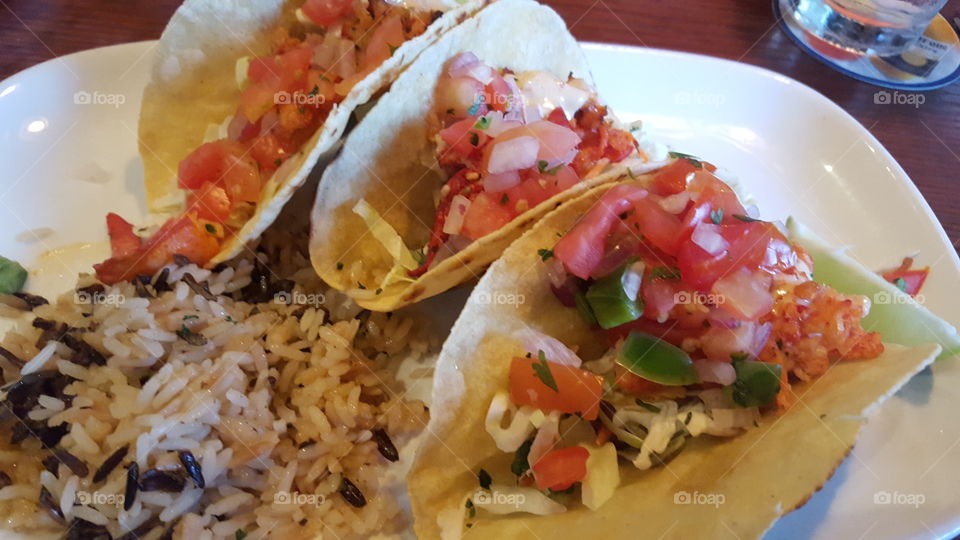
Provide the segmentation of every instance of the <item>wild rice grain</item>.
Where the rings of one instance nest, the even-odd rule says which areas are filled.
[[[99,483],[106,479],[109,475],[126,456],[129,450],[129,445],[124,445],[108,457],[97,470],[94,475],[92,481],[95,483]]]
[[[345,477],[343,477],[339,491],[343,498],[351,505],[357,508],[362,508],[367,504],[366,499],[358,487]]]
[[[57,459],[73,472],[73,474],[82,479],[86,477],[89,473],[88,465],[81,460],[66,450],[55,450],[53,456]]]
[[[196,487],[201,489],[205,487],[205,483],[201,466],[196,460],[193,454],[188,451],[181,451],[178,455],[181,462],[185,470],[194,483]]]
[[[133,506],[138,491],[139,471],[139,465],[135,462],[131,462],[127,467],[127,477],[124,494],[124,500],[123,504],[124,510],[129,511]]]
[[[399,461],[399,453],[386,431],[382,429],[373,430],[373,437],[377,445],[378,450],[383,457],[389,461],[394,462]]]

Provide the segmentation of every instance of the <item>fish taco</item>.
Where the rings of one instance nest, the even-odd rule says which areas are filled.
[[[561,203],[606,178],[608,169],[630,165],[639,171],[656,167],[627,128],[620,126],[598,96],[580,48],[556,12],[529,0],[501,0],[440,38],[409,67],[346,140],[339,158],[326,169],[313,211],[312,260],[318,275],[368,309],[388,311],[439,293],[475,277],[538,218]]]
[[[633,538],[639,535],[662,538],[759,537],[781,516],[800,506],[827,481],[850,451],[868,414],[947,348],[957,350],[958,333],[899,290],[791,221],[788,228],[758,219],[707,162],[683,155],[659,172],[599,186],[556,210],[506,250],[478,284],[443,349],[436,370],[428,439],[421,447],[408,481],[420,538],[594,537]],[[871,300],[879,294],[898,297],[871,313]]]
[[[158,43],[151,75],[144,93],[139,125],[139,145],[143,160],[147,203],[152,212],[174,216],[141,238],[121,216],[108,216],[113,256],[97,267],[98,278],[110,283],[156,272],[177,253],[200,265],[222,262],[238,254],[244,244],[260,236],[316,165],[341,139],[355,110],[379,95],[415,57],[445,32],[484,7],[490,0],[427,0],[399,3],[382,0],[231,0],[227,2],[188,0],[176,11]]]

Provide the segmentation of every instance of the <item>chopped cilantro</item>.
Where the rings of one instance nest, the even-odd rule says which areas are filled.
[[[310,96],[316,96],[319,92],[319,86],[317,85],[315,85],[309,93]]]
[[[484,116],[479,118],[474,125],[474,129],[485,130],[490,126],[491,122],[490,118]]]
[[[235,533],[235,540],[244,540],[248,535],[248,533],[243,529],[238,529]]]
[[[558,387],[546,359],[545,353],[541,350],[538,353],[538,363],[533,364],[534,375],[545,385],[554,391],[559,392]]]
[[[539,160],[537,164],[539,172],[543,173],[546,169],[549,163],[545,160]]]
[[[548,496],[553,496],[568,495],[572,493],[575,489],[575,485],[572,485],[568,488],[563,490],[558,490],[548,489],[547,492]]]
[[[746,215],[738,214],[734,214],[733,216],[734,218],[743,222],[762,222],[762,220],[756,219]]]
[[[489,489],[492,483],[492,477],[488,472],[481,468],[478,474],[479,484],[481,488],[485,489]]]
[[[672,267],[659,266],[653,268],[651,271],[651,278],[656,279],[679,280],[681,276],[679,269]]]
[[[275,166],[279,167],[282,163],[282,159],[280,158],[276,158],[273,163],[274,163]]]
[[[471,131],[470,136],[470,141],[471,145],[476,146],[480,145],[479,144],[479,137],[477,133]]]
[[[236,324],[239,322],[235,320],[230,316],[229,315],[227,316],[226,316],[224,320],[227,322],[234,324]]]
[[[748,353],[742,352],[735,352],[730,354],[730,357],[733,362],[737,362],[746,361],[749,357]]]
[[[502,197],[501,195],[500,203],[501,205],[505,205],[509,202],[509,198],[507,194],[505,193],[503,193]]]
[[[631,169],[628,166],[627,171],[627,173],[629,177],[633,180],[636,180],[637,178]]]
[[[906,293],[907,287],[906,281],[902,278],[898,277],[893,282],[894,285],[900,290],[905,293]]]
[[[687,161],[692,165],[697,168],[702,168],[703,164],[699,159],[691,155],[683,153],[677,152],[669,152],[668,155],[672,158],[679,159],[683,159]]]
[[[538,249],[538,254],[544,262],[554,257],[554,253],[552,250],[546,249],[540,248],[542,249]]]
[[[215,226],[211,224],[207,223],[209,224],[205,224],[205,229],[208,233],[212,234],[216,234],[217,231]]]
[[[358,282],[358,288],[362,290],[366,290],[366,286],[361,282]]]
[[[639,399],[636,399],[636,404],[641,407],[651,412],[656,413],[660,413],[661,409],[654,405],[643,401]]]
[[[419,265],[425,264],[426,260],[426,255],[424,252],[423,248],[415,250],[412,250],[411,253]]]
[[[452,115],[455,113],[455,109],[453,108],[449,108],[446,110],[446,114],[451,115]]]
[[[539,172],[544,173],[550,175],[556,175],[559,170],[563,167],[562,163],[557,165],[553,168],[547,169],[548,163],[546,160],[538,160],[538,168]]]
[[[534,438],[530,438],[525,441],[517,450],[513,461],[511,465],[511,470],[517,477],[521,476],[530,469],[528,458],[531,446]]]
[[[724,213],[722,208],[718,208],[711,211],[710,216],[712,222],[717,225],[720,225],[723,219]]]

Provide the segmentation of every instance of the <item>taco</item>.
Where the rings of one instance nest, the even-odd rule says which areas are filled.
[[[945,349],[960,345],[957,333],[896,288],[792,223],[789,231],[755,218],[705,161],[683,156],[659,173],[599,186],[556,210],[509,248],[478,283],[444,347],[436,368],[428,438],[420,449],[409,478],[416,531],[421,538],[642,537],[666,538],[759,537],[781,516],[800,506],[827,481],[852,447],[867,415]],[[897,299],[871,312],[869,297],[889,294]]]
[[[407,64],[446,31],[485,6],[490,0],[423,0],[399,3],[382,0],[232,0],[225,2],[189,0],[178,9],[159,40],[150,79],[144,93],[138,132],[149,210],[174,216],[142,240],[120,216],[107,217],[114,257],[97,266],[98,278],[109,283],[152,274],[179,253],[200,265],[228,260],[266,229],[322,157],[334,148],[344,133],[353,112],[387,88]]]
[[[475,277],[540,216],[601,180],[609,166],[629,162],[642,169],[653,167],[628,130],[618,127],[593,87],[584,56],[560,18],[553,10],[528,0],[501,0],[440,38],[409,67],[346,140],[340,155],[325,171],[314,208],[311,256],[316,271],[327,282],[352,296],[357,303],[371,310],[388,311],[434,295]]]

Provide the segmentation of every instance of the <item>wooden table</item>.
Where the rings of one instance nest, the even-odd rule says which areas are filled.
[[[611,42],[679,50],[728,58],[772,69],[810,85],[843,107],[863,124],[885,145],[916,183],[940,219],[955,247],[960,243],[960,194],[953,185],[960,165],[960,84],[925,93],[926,101],[921,107],[875,105],[872,97],[878,88],[844,77],[801,51],[776,27],[770,0],[713,0],[709,2],[681,0],[666,2],[627,0],[547,0],[566,19],[577,39]],[[175,0],[151,0],[132,3],[120,0],[0,0],[0,79],[39,62],[84,49],[126,42],[157,38],[179,2]]]

